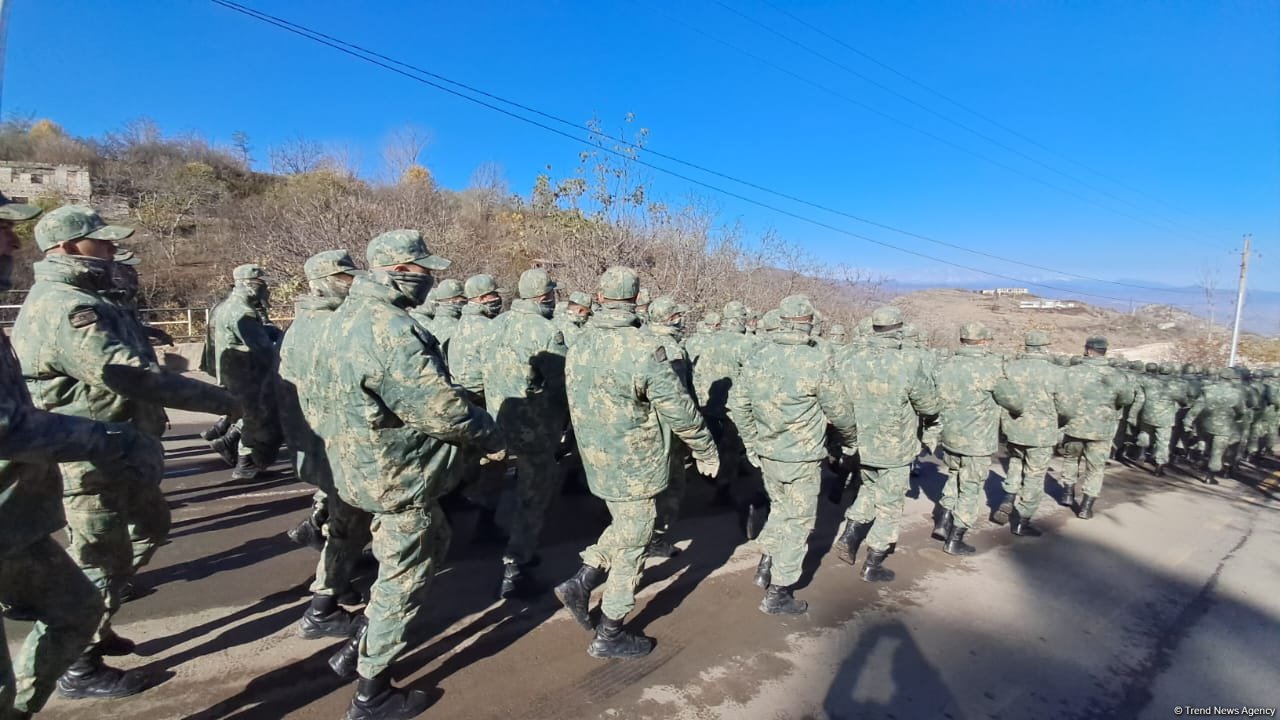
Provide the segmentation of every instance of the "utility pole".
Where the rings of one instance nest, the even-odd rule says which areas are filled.
[[[1247,275],[1251,241],[1251,234],[1245,234],[1243,238],[1243,247],[1238,292],[1236,302],[1235,314],[1230,351],[1229,365],[1234,367],[1237,361],[1240,327],[1245,297]]]

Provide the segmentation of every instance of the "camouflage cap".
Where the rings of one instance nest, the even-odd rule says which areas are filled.
[[[5,220],[13,222],[19,222],[32,219],[41,213],[41,209],[36,206],[28,204],[14,202],[0,192],[0,220]]]
[[[1026,333],[1024,340],[1024,346],[1029,348],[1032,347],[1045,347],[1051,345],[1052,341],[1049,333],[1041,330],[1033,330]]]
[[[1138,360],[1134,360],[1127,363],[1127,369],[1137,371],[1144,372],[1146,368],[1146,364],[1143,362]]]
[[[765,332],[773,332],[781,329],[783,320],[781,309],[773,309],[764,314],[759,323],[759,328]]]
[[[961,326],[960,331],[960,339],[963,341],[979,341],[992,339],[992,335],[989,329],[983,324],[979,322],[970,322]]]
[[[900,309],[894,306],[883,306],[875,310],[870,317],[870,325],[874,331],[881,332],[899,329],[903,323],[903,317]]]
[[[523,272],[518,281],[518,294],[521,299],[530,299],[540,297],[556,289],[556,285],[550,278],[545,269],[533,268]]]
[[[113,260],[116,264],[128,266],[132,267],[141,264],[141,261],[132,250],[124,249],[116,253]]]
[[[847,333],[845,326],[841,324],[834,324],[830,326],[827,334],[832,337],[845,337]]]
[[[1085,341],[1085,349],[1108,351],[1109,344],[1107,338],[1100,336],[1091,336]]]
[[[688,307],[677,302],[673,296],[660,296],[652,301],[649,308],[649,316],[656,322],[663,322],[677,315],[681,315],[688,312]]]
[[[267,277],[266,273],[261,266],[257,264],[250,263],[240,265],[234,268],[232,275],[233,279],[239,281],[260,280],[265,281]]]
[[[1218,369],[1217,376],[1222,379],[1237,379],[1238,377],[1237,370],[1232,367],[1223,367]]]
[[[570,294],[568,300],[569,304],[590,308],[592,300],[589,294],[579,291],[575,291]]]
[[[1158,374],[1160,371],[1160,365],[1154,362],[1150,362],[1145,364],[1145,372],[1151,374]]]
[[[131,228],[106,224],[92,207],[81,205],[67,205],[45,214],[36,225],[35,234],[37,245],[41,251],[47,251],[63,243],[81,239],[89,239],[113,242],[127,238],[135,231]]]
[[[366,251],[366,257],[369,267],[376,268],[413,264],[431,270],[444,270],[450,267],[451,262],[444,258],[431,254],[421,232],[413,229],[397,229],[380,234],[370,242]]]
[[[710,312],[703,316],[702,321],[706,324],[713,327],[719,326],[722,321],[722,316],[718,313],[714,312]]]
[[[746,320],[748,313],[746,306],[737,300],[726,303],[723,309],[722,318],[725,320]]]
[[[316,280],[342,274],[357,274],[357,268],[348,250],[329,250],[315,254],[304,263],[304,275],[307,280]]]
[[[440,300],[460,298],[464,296],[464,290],[462,282],[454,278],[448,278],[441,281],[434,289],[436,295],[436,299]]]
[[[638,274],[629,267],[615,266],[606,270],[601,276],[599,282],[599,291],[602,298],[606,301],[635,301],[640,290]]]
[[[783,320],[796,321],[812,320],[815,314],[815,310],[810,300],[805,295],[797,294],[782,299],[777,308]]]
[[[488,274],[478,274],[467,279],[464,285],[464,294],[469,299],[473,299],[481,297],[485,295],[496,293],[500,294],[507,291],[503,288],[499,288],[493,276]]]
[[[1178,366],[1171,362],[1166,362],[1159,365],[1159,373],[1165,375],[1170,375],[1178,372]]]

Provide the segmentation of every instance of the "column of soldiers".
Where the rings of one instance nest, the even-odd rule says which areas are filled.
[[[429,590],[450,546],[451,528],[442,504],[469,503],[479,510],[479,536],[504,543],[494,582],[498,598],[528,598],[550,590],[591,637],[586,651],[598,658],[636,658],[651,652],[653,640],[626,626],[645,561],[678,553],[672,534],[691,475],[712,483],[715,503],[736,506],[762,554],[753,581],[763,590],[760,611],[779,615],[806,613],[809,604],[796,596],[821,496],[840,502],[848,482],[855,495],[833,550],[867,582],[887,582],[911,476],[923,453],[943,450],[946,475],[932,533],[949,555],[973,554],[965,534],[982,523],[986,483],[1003,439],[1008,455],[1001,500],[989,518],[1021,538],[1042,535],[1033,524],[1056,454],[1061,501],[1085,520],[1093,516],[1111,455],[1164,474],[1174,461],[1203,465],[1198,477],[1212,484],[1247,458],[1274,452],[1280,415],[1276,374],[1152,364],[1132,367],[1108,358],[1105,338],[1089,338],[1080,357],[1053,356],[1047,332],[1029,332],[1022,355],[1006,358],[991,352],[992,333],[978,322],[961,327],[956,352],[930,349],[895,306],[879,308],[851,332],[824,321],[808,297],[793,294],[762,315],[736,301],[704,316],[686,339],[687,307],[671,296],[651,297],[629,267],[609,268],[592,293],[571,292],[559,307],[553,278],[538,268],[520,275],[509,311],[494,277],[435,278],[450,267],[417,230],[392,230],[369,241],[362,271],[346,250],[319,252],[302,266],[309,293],[296,299],[293,326],[281,333],[269,318],[269,278],[257,264],[236,267],[230,295],[212,312],[205,366],[221,387],[170,374],[158,361],[136,307],[136,256],[117,246],[132,230],[105,224],[91,208],[68,205],[36,223],[37,279],[14,329],[13,352],[0,352],[5,421],[0,429],[0,605],[37,623],[6,681],[0,719],[34,715],[55,689],[67,697],[117,698],[143,690],[147,679],[111,668],[102,658],[132,653],[134,644],[112,630],[111,617],[132,592],[131,578],[165,540],[170,520],[160,487],[165,406],[221,415],[206,436],[243,482],[267,473],[284,439],[297,477],[315,487],[312,509],[289,536],[320,551],[310,603],[296,626],[301,637],[344,639],[329,666],[356,685],[347,716],[351,720],[410,718],[427,708],[428,696],[391,685],[392,666],[418,637]],[[535,576],[543,522],[569,471],[579,470],[612,519],[572,576],[549,588]],[[13,224],[36,218],[37,208],[0,203],[0,284],[7,281],[16,241]],[[351,586],[367,547],[378,572],[366,599]],[[65,524],[71,542],[65,551],[50,536]]]

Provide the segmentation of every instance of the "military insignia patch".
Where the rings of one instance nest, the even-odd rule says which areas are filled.
[[[83,308],[77,310],[70,314],[69,320],[73,328],[83,328],[88,327],[97,323],[99,318],[98,314],[94,308]]]
[[[668,356],[665,347],[659,346],[655,349],[654,356],[655,360],[659,362],[668,362]]]
[[[565,340],[563,334],[560,332],[556,332],[554,339],[555,344],[561,345],[565,345]]]

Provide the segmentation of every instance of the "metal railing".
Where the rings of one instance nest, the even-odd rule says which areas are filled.
[[[207,307],[185,307],[183,308],[147,308],[139,310],[145,324],[163,329],[177,340],[203,340],[204,330],[208,325],[211,309]],[[9,328],[13,326],[21,305],[0,305],[0,327]]]

